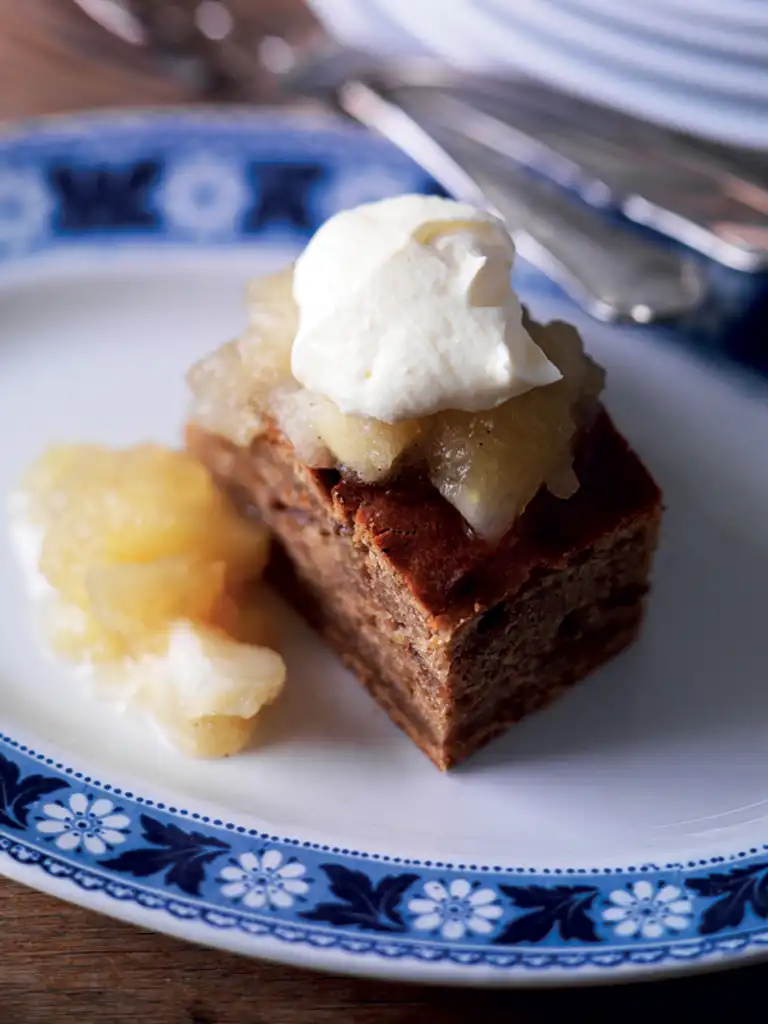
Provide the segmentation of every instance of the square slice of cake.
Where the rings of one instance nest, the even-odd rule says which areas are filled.
[[[189,379],[195,399],[186,441],[245,516],[258,515],[277,538],[272,580],[330,644],[394,721],[442,770],[458,763],[520,718],[546,704],[631,643],[640,628],[662,508],[660,491],[601,405],[602,371],[585,355],[577,332],[563,324],[538,325],[525,315],[508,285],[513,249],[500,224],[486,214],[446,200],[405,197],[362,208],[363,237],[354,212],[327,241],[322,227],[295,268],[253,284],[250,329],[193,369]]]

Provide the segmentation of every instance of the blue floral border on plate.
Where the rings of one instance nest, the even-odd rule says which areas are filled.
[[[509,969],[645,967],[768,946],[768,847],[754,848],[723,857],[668,864],[641,864],[625,868],[557,869],[431,862],[345,849],[264,833],[144,798],[84,775],[7,737],[0,737],[0,852],[83,889],[184,921],[196,921],[218,932],[234,929],[253,938],[269,936],[282,942],[396,959]]]
[[[267,834],[143,798],[87,776],[0,735],[0,851],[15,862],[116,902],[206,926],[214,936],[233,929],[247,936],[394,960],[531,971],[621,967],[645,968],[768,946],[768,846],[686,863],[640,864],[622,869],[545,869],[409,860]],[[227,245],[304,238],[335,209],[400,191],[437,190],[414,164],[368,134],[332,123],[249,113],[174,112],[58,119],[0,134],[0,266],[41,253],[87,245],[168,244]]]

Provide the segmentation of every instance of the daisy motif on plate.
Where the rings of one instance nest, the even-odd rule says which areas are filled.
[[[174,165],[159,188],[157,198],[160,209],[171,226],[196,237],[203,238],[232,235],[239,230],[239,222],[248,208],[252,194],[245,180],[240,166],[205,155],[199,155]]]
[[[454,879],[447,887],[440,881],[429,881],[423,886],[424,896],[412,898],[408,904],[408,909],[416,915],[413,924],[416,930],[430,932],[439,931],[443,938],[449,940],[462,939],[468,932],[473,935],[489,935],[503,912],[494,890],[486,887],[473,888],[467,879]]]
[[[269,849],[259,855],[251,851],[243,853],[231,864],[222,869],[220,876],[222,894],[229,899],[240,901],[249,908],[260,909],[268,906],[278,909],[284,909],[292,906],[296,899],[300,899],[309,891],[309,882],[305,879],[306,867],[295,859],[285,860],[279,850]]]
[[[53,206],[53,198],[40,177],[31,171],[4,167],[0,172],[0,253],[4,249],[18,252],[30,248],[35,241],[47,232]]]
[[[658,939],[666,932],[681,932],[689,926],[693,909],[692,902],[679,887],[667,884],[656,887],[646,880],[639,880],[622,889],[613,890],[607,898],[612,905],[603,911],[603,920],[613,926],[615,935],[622,938],[641,937],[645,939]]]
[[[74,851],[83,846],[88,853],[98,856],[127,841],[126,830],[131,826],[130,818],[115,807],[111,800],[101,797],[90,802],[83,793],[74,793],[66,803],[59,801],[45,804],[42,809],[44,817],[37,822],[37,831],[53,840],[56,846],[63,851]]]

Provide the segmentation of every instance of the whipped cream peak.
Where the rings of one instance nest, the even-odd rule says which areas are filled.
[[[515,248],[503,223],[487,211],[436,196],[404,195],[341,212],[321,226],[298,259],[294,269],[293,292],[299,311],[299,328],[292,348],[292,373],[303,386],[328,398],[344,413],[374,418],[389,423],[419,418],[450,409],[473,412],[496,407],[512,397],[559,380],[562,374],[530,337],[522,324],[522,308],[509,283]]]

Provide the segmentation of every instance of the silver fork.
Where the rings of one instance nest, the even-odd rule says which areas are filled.
[[[364,124],[388,138],[416,160],[455,197],[486,206],[505,221],[520,253],[557,283],[589,313],[600,320],[646,323],[679,315],[697,306],[704,294],[703,276],[695,263],[678,252],[634,236],[549,183],[526,176],[507,162],[500,161],[458,131],[429,129],[367,82],[353,80],[342,85],[337,92],[341,107]]]
[[[314,96],[337,107],[402,148],[453,195],[488,207],[505,220],[522,255],[557,283],[594,317],[605,320],[628,320],[643,323],[679,316],[698,306],[705,292],[704,277],[697,263],[681,252],[629,231],[547,181],[521,172],[520,165],[462,131],[439,124],[439,117],[419,115],[414,104],[398,98],[398,69],[382,69],[367,56],[339,47],[326,38],[316,36],[308,50],[277,38],[265,39],[257,49],[241,34],[226,4],[209,0],[157,5],[140,0],[77,0],[78,4],[110,30],[137,45],[151,46],[169,58],[172,67],[201,90],[229,82],[229,94],[251,97],[255,75],[271,74],[287,96]],[[432,67],[432,74],[448,79],[450,72]],[[381,77],[388,79],[387,87],[377,84]]]

